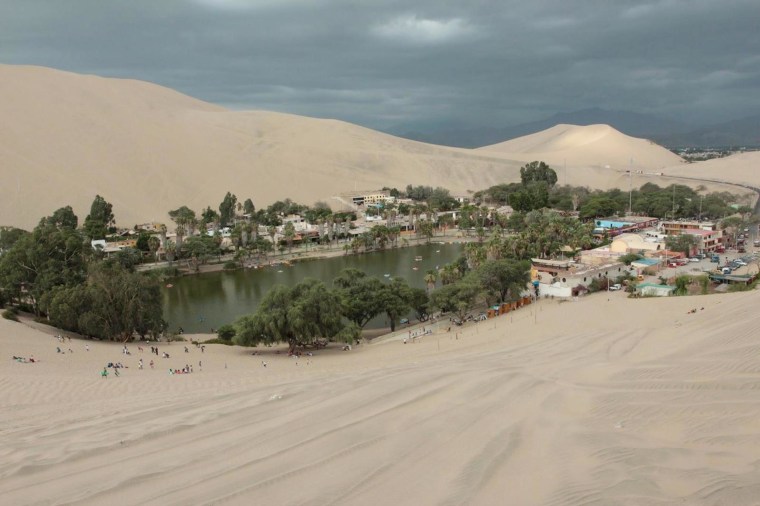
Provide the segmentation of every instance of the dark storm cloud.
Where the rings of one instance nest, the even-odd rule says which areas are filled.
[[[592,107],[650,112],[690,120],[724,119],[760,108],[760,37],[757,33],[760,5],[756,0],[546,1],[535,2],[487,0],[469,2],[438,0],[367,2],[332,0],[112,0],[0,1],[0,62],[44,65],[73,71],[143,79],[166,85],[202,99],[236,108],[259,108],[342,119],[381,128],[396,124],[433,124],[450,121],[480,125],[512,124],[557,112]]]

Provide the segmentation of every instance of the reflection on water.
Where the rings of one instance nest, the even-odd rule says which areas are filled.
[[[330,284],[342,269],[350,267],[359,269],[385,280],[395,277],[402,277],[412,286],[424,288],[425,272],[455,260],[463,250],[462,244],[432,244],[361,255],[340,256],[334,258],[296,262],[291,267],[285,266],[238,270],[233,272],[217,272],[183,277],[172,281],[173,288],[164,288],[165,319],[169,322],[171,331],[181,326],[186,332],[208,332],[226,323],[231,323],[239,317],[253,312],[261,299],[271,287],[277,284],[293,285],[308,277],[315,278]],[[383,325],[384,321],[369,323],[369,327]],[[421,256],[419,262],[414,259]]]

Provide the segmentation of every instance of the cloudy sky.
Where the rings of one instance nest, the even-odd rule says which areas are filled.
[[[41,65],[79,72],[152,81],[211,102],[238,109],[265,109],[341,119],[380,129],[450,125],[501,126],[539,119],[554,113],[592,107],[649,113],[694,123],[715,122],[760,112],[760,1],[756,0],[359,0],[0,0],[0,63]]]

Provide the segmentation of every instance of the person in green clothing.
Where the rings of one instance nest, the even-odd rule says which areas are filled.
[[[107,368],[104,367],[101,373],[101,377],[105,379],[107,378],[108,374]]]

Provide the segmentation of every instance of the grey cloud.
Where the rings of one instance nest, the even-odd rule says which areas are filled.
[[[43,65],[75,71],[149,80],[206,100],[237,108],[257,108],[344,119],[377,128],[406,123],[460,122],[475,125],[507,125],[557,112],[589,107],[635,110],[696,121],[731,117],[760,106],[757,57],[760,44],[755,25],[760,16],[760,4],[753,0],[681,0],[601,2],[591,0],[534,2],[486,0],[468,3],[450,0],[391,1],[361,4],[347,0],[185,0],[106,2],[79,0],[60,1],[13,2],[0,0],[0,62]]]

